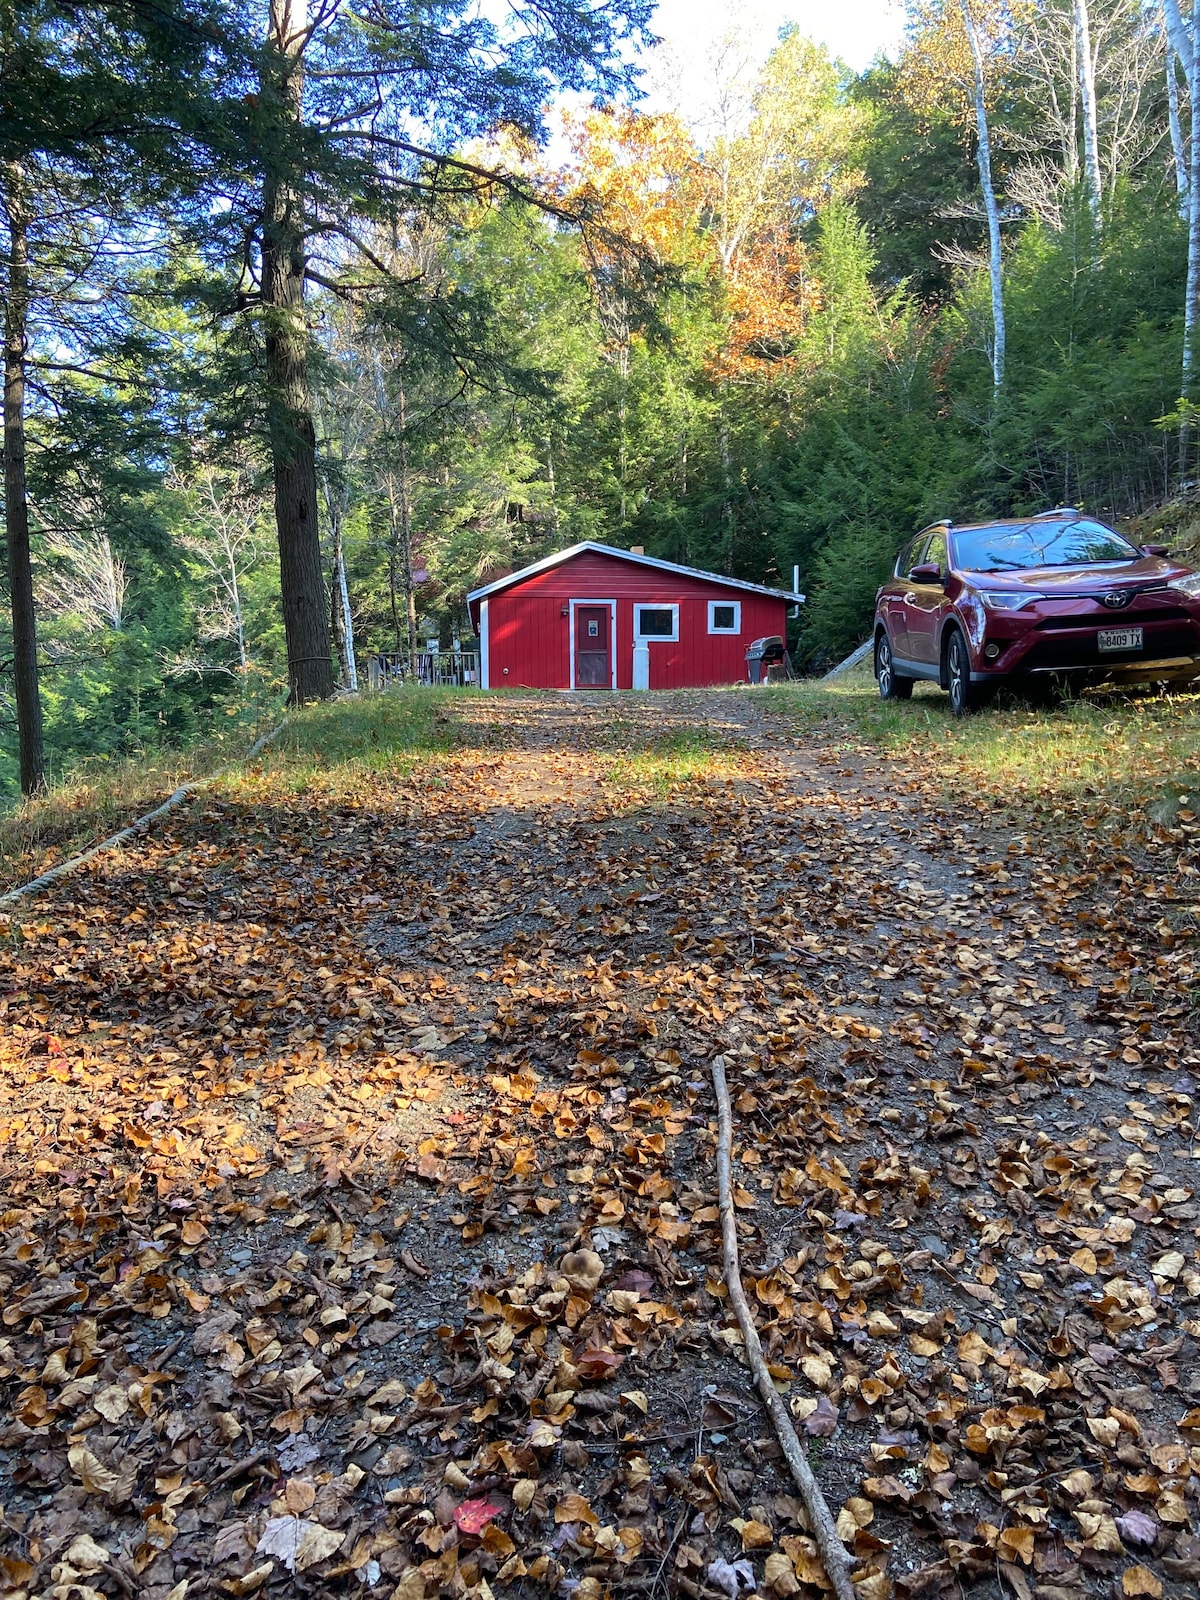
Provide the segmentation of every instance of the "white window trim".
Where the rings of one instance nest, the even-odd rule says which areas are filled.
[[[742,629],[741,601],[711,600],[708,603],[708,635],[725,635],[730,636],[739,635]],[[727,607],[731,606],[734,612],[734,624],[731,628],[717,627],[714,622],[714,613],[717,606]]]
[[[678,603],[645,602],[634,604],[633,609],[635,643],[644,643],[651,646],[656,643],[677,642],[679,638],[679,607]],[[673,631],[668,635],[657,634],[643,635],[640,629],[640,614],[645,608],[657,611],[670,610],[673,615]]]
[[[617,687],[617,665],[616,658],[617,636],[617,624],[616,619],[617,607],[615,599],[573,599],[569,601],[570,656],[570,688],[573,692],[577,688],[576,679],[576,650],[577,644],[575,611],[578,606],[608,607],[610,611],[610,641],[609,645],[611,688],[614,692]]]

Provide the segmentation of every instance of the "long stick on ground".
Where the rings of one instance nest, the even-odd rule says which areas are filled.
[[[756,1326],[742,1285],[731,1177],[732,1145],[732,1113],[723,1057],[715,1056],[710,1065],[718,1107],[717,1175],[723,1240],[724,1278],[744,1341],[746,1357],[805,1508],[824,1566],[839,1600],[856,1600],[849,1574],[851,1560],[837,1532],[833,1515],[809,1463],[803,1446],[766,1366]]]
[[[33,880],[0,895],[0,906],[8,904],[26,896],[37,893],[102,854],[121,845],[145,831],[154,821],[179,805],[194,791],[213,782],[230,770],[229,766],[205,778],[192,780],[176,789],[163,804],[135,820],[125,828],[82,853],[58,864]],[[256,740],[241,760],[250,760],[278,735],[285,723],[281,724]]]

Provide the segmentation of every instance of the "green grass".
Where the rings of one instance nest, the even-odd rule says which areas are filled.
[[[135,756],[90,759],[76,766],[69,776],[35,799],[19,802],[0,818],[0,885],[5,887],[27,881],[52,865],[86,849],[158,805],[184,783],[210,776],[243,756],[257,734],[268,730],[269,722],[256,729],[241,724],[184,750],[144,751]]]
[[[294,793],[318,792],[331,796],[351,789],[365,776],[407,777],[432,758],[443,755],[462,743],[461,733],[456,727],[451,707],[474,695],[472,691],[418,687],[395,687],[385,694],[308,706],[290,714],[283,731],[262,754],[257,763],[265,779],[277,785],[281,781]],[[245,779],[240,772],[231,772],[226,782],[237,787]]]
[[[732,776],[736,768],[739,747],[724,728],[682,721],[663,729],[661,707],[646,704],[655,722],[642,721],[635,708],[630,716],[628,701],[618,700],[612,705],[612,715],[597,723],[595,745],[602,774],[608,783],[643,800],[665,801],[678,787],[697,780]]]
[[[1011,695],[961,721],[950,717],[946,695],[931,685],[918,685],[911,702],[880,702],[868,666],[832,682],[771,687],[763,695],[771,713],[804,728],[820,726],[851,741],[894,755],[950,798],[991,804],[1091,828],[1107,826],[1135,836],[1173,825],[1181,811],[1200,810],[1200,695],[1193,692],[1162,696],[1146,693],[1084,698],[1052,708],[1036,707]]]

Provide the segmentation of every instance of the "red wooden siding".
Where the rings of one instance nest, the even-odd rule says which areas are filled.
[[[617,688],[632,688],[635,604],[679,605],[678,641],[649,641],[650,685],[651,689],[728,684],[746,680],[745,649],[752,639],[786,632],[787,601],[724,585],[719,578],[705,579],[666,571],[586,550],[559,565],[533,574],[508,589],[488,596],[489,686],[567,688],[571,686],[570,601],[615,601],[617,606]],[[741,605],[741,626],[738,634],[708,634],[708,603],[714,601]]]

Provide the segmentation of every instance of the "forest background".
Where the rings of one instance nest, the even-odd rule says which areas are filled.
[[[793,654],[808,669],[833,661],[865,635],[875,588],[903,539],[923,521],[1076,506],[1119,521],[1159,508],[1186,522],[1197,470],[1190,345],[1200,281],[1200,140],[1192,135],[1197,19],[1130,0],[910,0],[903,47],[856,74],[792,28],[761,59],[733,35],[713,52],[706,103],[646,114],[636,100],[650,7],[626,0],[581,45],[565,0],[538,9],[549,30],[501,59],[469,7],[333,4],[298,23],[296,0],[272,0],[268,17],[230,3],[74,7],[2,0],[0,140],[6,351],[6,521],[14,635],[0,642],[0,793],[33,787],[16,704],[34,625],[45,770],[189,739],[284,695],[308,698],[295,640],[327,639],[331,670],[310,692],[355,686],[364,653],[468,635],[465,593],[490,576],[586,538],[787,587],[795,564],[808,596]],[[312,571],[297,573],[285,519],[304,514],[305,451],[313,473]],[[24,474],[15,479],[13,377],[19,375]],[[22,624],[22,539],[29,546],[27,618]]]

